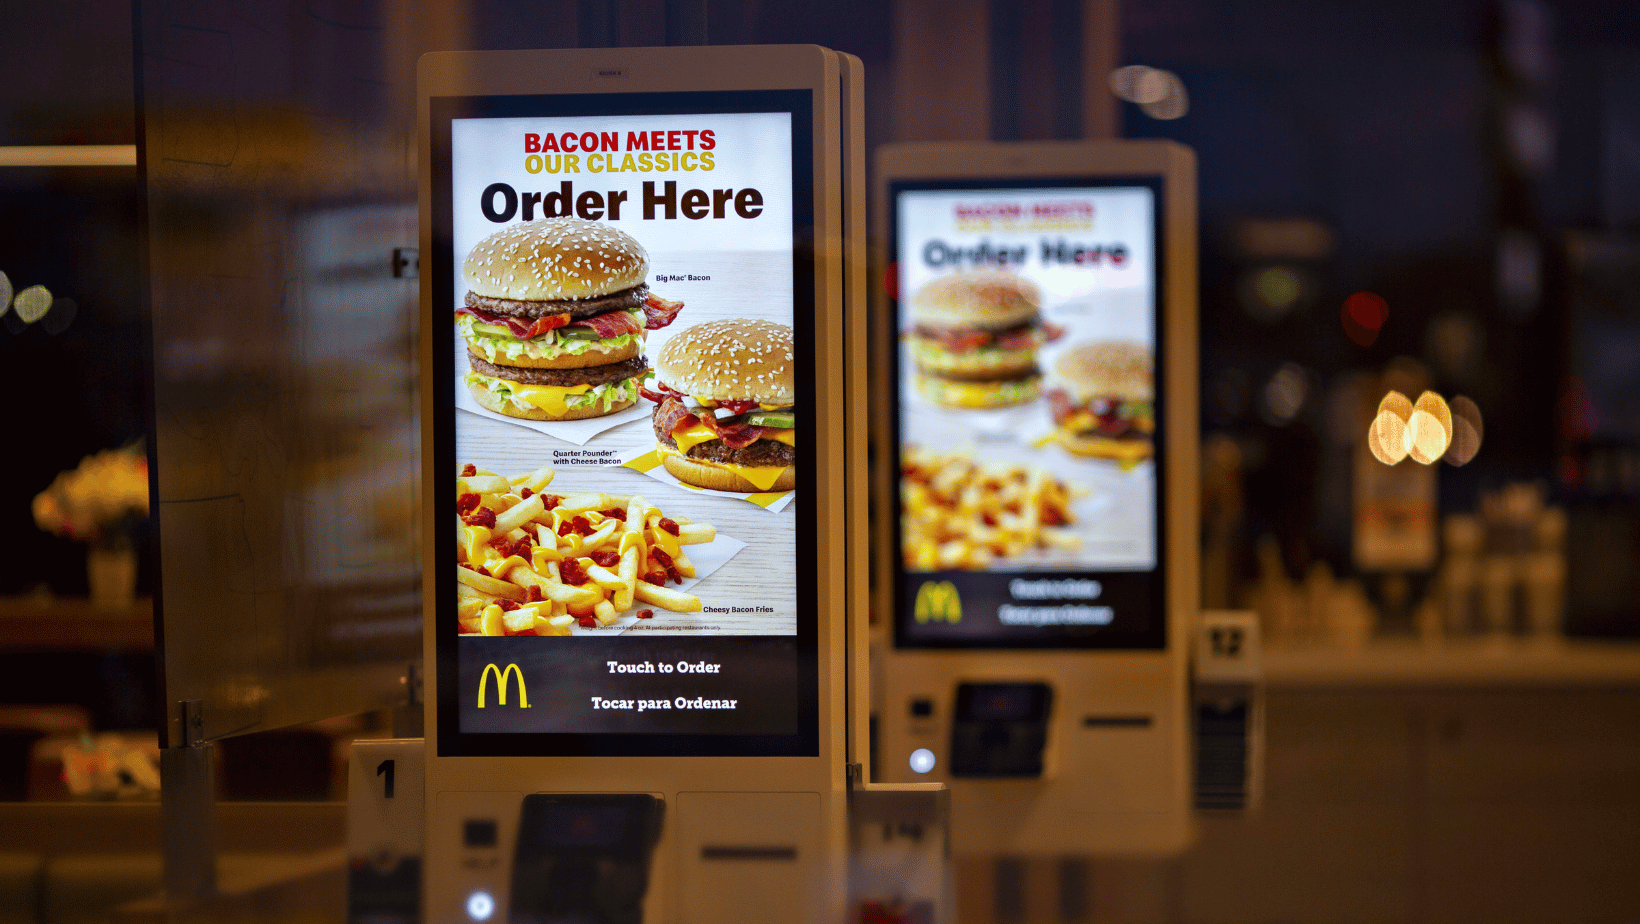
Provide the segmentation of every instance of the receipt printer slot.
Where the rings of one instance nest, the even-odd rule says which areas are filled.
[[[650,794],[535,794],[524,797],[512,883],[512,923],[520,924],[639,924],[649,880],[651,857],[661,829],[664,802]]]
[[[1052,690],[1046,683],[961,683],[957,688],[952,726],[951,773],[953,777],[986,778],[1018,778],[1041,777],[1043,770],[1043,757],[1052,702]]]

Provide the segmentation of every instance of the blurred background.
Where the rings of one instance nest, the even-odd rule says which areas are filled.
[[[1164,136],[1194,148],[1200,171],[1203,604],[1258,612],[1269,649],[1267,748],[1258,809],[1209,814],[1200,846],[1182,860],[1097,863],[1076,920],[1640,920],[1640,848],[1640,301],[1640,5],[1620,0],[1479,0],[1321,4],[1276,0],[833,0],[704,0],[711,44],[814,42],[860,56],[867,70],[867,146],[902,141]],[[669,6],[660,0],[181,2],[6,4],[0,64],[0,292],[16,300],[0,320],[0,383],[12,435],[0,474],[0,800],[152,798],[141,769],[166,721],[150,604],[160,572],[147,498],[149,439],[220,453],[225,471],[257,467],[267,506],[229,540],[282,560],[276,588],[225,581],[215,602],[191,599],[177,611],[247,633],[300,610],[312,644],[253,659],[313,671],[358,663],[362,639],[415,657],[413,282],[395,281],[385,254],[414,242],[413,66],[422,51],[666,44]],[[379,712],[318,723],[322,709],[277,716],[241,682],[228,724],[257,732],[224,740],[219,763],[224,799],[336,799],[346,741],[388,731]],[[1453,446],[1432,466],[1375,459],[1366,436],[1389,390],[1443,395],[1453,414]],[[985,875],[962,886],[978,921],[998,905]],[[208,474],[166,472],[160,474],[212,501]],[[290,438],[317,429],[335,435],[318,446]],[[146,185],[132,147],[148,139]]]

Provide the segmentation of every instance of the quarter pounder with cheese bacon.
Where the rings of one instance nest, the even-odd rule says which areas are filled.
[[[794,346],[791,326],[764,320],[734,319],[708,322],[685,329],[669,339],[656,356],[653,387],[643,393],[656,404],[652,420],[659,454],[665,469],[682,482],[699,487],[729,492],[764,492],[792,490],[796,483]]]
[[[468,290],[455,320],[467,343],[470,371],[464,381],[479,405],[506,416],[535,420],[574,420],[608,415],[635,405],[639,396],[639,381],[648,366],[642,353],[647,331],[669,325],[683,305],[652,294],[647,285],[648,253],[631,236],[612,225],[572,218],[550,218],[512,224],[483,239],[470,251],[463,268]]]
[[[1155,425],[1152,351],[1143,344],[1121,341],[1100,341],[1081,344],[1066,351],[1054,366],[1056,381],[1049,394],[1050,410],[1057,426],[1052,438],[1069,452],[1080,456],[1112,460],[1129,470],[1153,455]]]

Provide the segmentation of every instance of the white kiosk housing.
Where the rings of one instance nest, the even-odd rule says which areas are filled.
[[[878,778],[888,781],[943,780],[950,785],[953,850],[967,854],[1159,854],[1181,849],[1190,838],[1188,640],[1197,603],[1196,205],[1193,155],[1172,142],[1112,142],[903,145],[879,149],[876,174],[877,237],[888,251],[887,300],[877,319],[876,400],[877,485],[875,613],[879,621]]]
[[[423,458],[426,550],[426,921],[830,922],[844,919],[848,774],[846,625],[849,531],[864,527],[829,499],[845,494],[845,399],[845,251],[860,240],[860,180],[847,181],[847,150],[859,151],[859,61],[815,46],[667,48],[435,54],[423,58],[420,71]],[[701,468],[738,477],[697,486]]]

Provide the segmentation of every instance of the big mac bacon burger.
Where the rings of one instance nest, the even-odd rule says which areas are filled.
[[[1153,365],[1151,350],[1142,344],[1118,341],[1099,341],[1079,345],[1066,351],[1054,365],[1055,384],[1049,394],[1050,409],[1057,427],[1052,437],[1069,452],[1077,455],[1114,460],[1129,469],[1153,454],[1154,411]]]
[[[707,322],[681,331],[666,342],[656,357],[653,389],[644,395],[657,403],[652,419],[659,453],[666,470],[686,484],[722,491],[745,492],[785,491],[795,487],[794,354],[792,328],[765,320],[736,319]]]
[[[502,415],[533,420],[573,420],[608,415],[636,404],[640,378],[648,366],[643,355],[645,331],[669,325],[683,305],[654,296],[647,287],[648,257],[643,247],[623,231],[606,224],[572,218],[549,218],[510,225],[479,242],[467,256],[463,270],[468,289],[457,315],[458,327],[467,341],[470,369],[464,380],[478,404]]]
[[[910,310],[914,326],[907,338],[918,370],[914,386],[924,398],[936,404],[965,408],[988,408],[1022,404],[1038,397],[1040,376],[1036,361],[1040,346],[1054,337],[1040,319],[1041,291],[1029,280],[1007,271],[983,270],[942,276],[921,287],[912,297]]]

